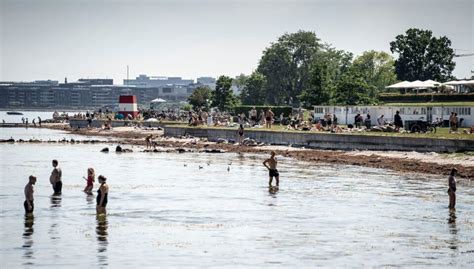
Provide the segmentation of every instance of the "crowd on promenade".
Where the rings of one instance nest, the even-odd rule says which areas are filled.
[[[392,121],[387,120],[383,114],[376,118],[374,125],[370,114],[363,115],[359,113],[354,118],[353,122],[346,125],[340,125],[337,116],[332,113],[325,113],[323,117],[316,117],[314,112],[306,113],[300,108],[294,110],[288,114],[281,113],[276,116],[270,107],[259,111],[253,106],[249,111],[234,115],[228,112],[213,109],[209,111],[199,109],[187,111],[177,108],[171,108],[160,110],[154,110],[148,109],[140,110],[134,118],[130,114],[125,116],[120,113],[114,112],[107,110],[100,110],[92,112],[76,113],[72,115],[65,113],[59,115],[56,111],[52,118],[68,121],[71,118],[88,120],[91,127],[93,120],[101,120],[105,121],[104,125],[106,129],[111,129],[111,120],[166,121],[170,121],[186,123],[190,126],[231,127],[241,126],[244,128],[267,128],[271,129],[274,124],[278,124],[285,130],[292,130],[316,132],[347,133],[371,131],[372,132],[410,132],[409,126],[405,126],[399,112],[397,111]],[[457,113],[452,112],[449,118],[449,133],[459,133],[458,128],[463,120],[458,118]],[[444,120],[436,118],[433,122],[427,124],[433,126],[441,126]],[[474,133],[474,127],[464,131],[464,133]]]

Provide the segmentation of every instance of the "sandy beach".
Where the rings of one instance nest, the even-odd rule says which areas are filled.
[[[163,137],[163,130],[129,127],[117,127],[112,130],[92,129],[73,129],[64,124],[49,124],[43,126],[44,128],[59,129],[78,135],[101,136],[120,139],[121,142],[126,145],[145,146],[145,137],[150,134],[154,135],[152,140],[156,147],[174,150],[177,149],[184,149],[189,151],[210,150],[221,150],[229,152],[255,153],[266,154],[273,149],[279,155],[308,162],[346,164],[387,169],[403,172],[448,175],[451,168],[456,167],[459,172],[459,177],[470,178],[474,177],[474,157],[466,154],[441,154],[432,152],[428,153],[391,151],[347,151],[321,150],[298,148],[283,146],[264,145],[251,147],[249,146],[240,146],[235,144],[208,142],[206,139],[190,137],[184,138]]]

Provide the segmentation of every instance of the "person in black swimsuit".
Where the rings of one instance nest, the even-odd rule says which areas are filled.
[[[244,128],[242,124],[241,123],[238,129],[238,139],[239,145],[242,145],[244,133]]]
[[[98,215],[101,214],[106,214],[106,207],[108,200],[108,195],[109,187],[106,182],[107,179],[103,175],[99,175],[98,180],[101,185],[100,186],[98,190],[97,203],[96,210]]]
[[[276,154],[273,150],[271,153],[271,157],[263,162],[263,164],[269,171],[269,187],[272,187],[272,182],[274,176],[276,180],[276,187],[279,187],[279,173],[277,169],[276,170],[277,162],[275,155]]]
[[[456,199],[456,193],[455,195],[456,189],[456,181],[455,177],[457,173],[457,169],[456,168],[452,168],[450,175],[448,179],[448,186],[449,204],[449,209],[455,209]]]

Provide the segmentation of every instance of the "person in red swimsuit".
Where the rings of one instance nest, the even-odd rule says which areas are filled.
[[[90,195],[92,195],[93,183],[94,185],[95,179],[95,172],[93,168],[88,168],[87,170],[87,174],[88,174],[87,178],[83,177],[87,182],[87,184],[84,190],[84,192]]]

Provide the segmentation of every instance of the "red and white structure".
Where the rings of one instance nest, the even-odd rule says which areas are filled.
[[[136,118],[138,114],[138,110],[137,99],[135,95],[121,95],[119,98],[119,108],[118,113],[122,114],[126,119],[130,114],[133,118]]]

